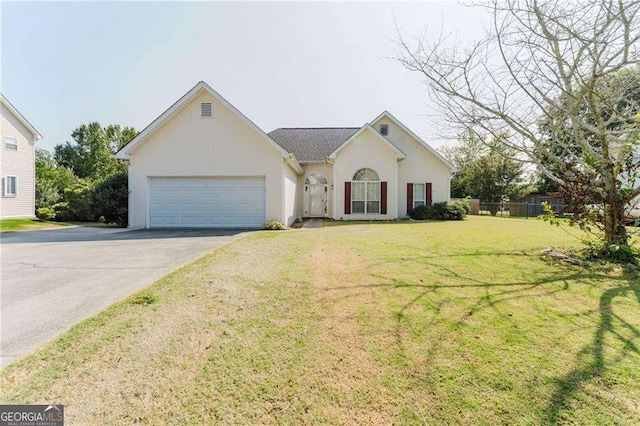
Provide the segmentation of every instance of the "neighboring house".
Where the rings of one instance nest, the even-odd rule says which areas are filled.
[[[0,219],[9,218],[23,218],[35,216],[35,142],[43,138],[29,122],[4,96],[0,94],[1,112],[1,134],[2,144],[0,163],[0,173],[2,180],[2,192],[0,200]]]
[[[290,224],[298,217],[325,217],[346,220],[387,220],[406,217],[408,210],[419,205],[449,200],[451,175],[454,166],[386,111],[362,127],[344,128],[281,128],[267,134],[205,83],[200,82],[141,132],[115,155],[129,163],[129,227],[134,228],[179,227],[262,227],[268,219]]]

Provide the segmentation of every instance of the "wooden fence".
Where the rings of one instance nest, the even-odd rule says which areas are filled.
[[[475,215],[479,215],[480,213],[480,199],[455,198],[450,199],[453,201],[465,201],[469,203],[470,207],[470,213],[468,214]]]

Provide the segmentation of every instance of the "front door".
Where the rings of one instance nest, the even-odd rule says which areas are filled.
[[[310,206],[309,215],[314,217],[323,216],[325,215],[326,199],[326,190],[327,186],[322,184],[314,184],[309,186],[309,198],[310,196],[309,204]]]
[[[322,217],[326,216],[327,210],[327,194],[328,190],[327,179],[323,176],[319,174],[313,173],[305,180],[305,217]]]

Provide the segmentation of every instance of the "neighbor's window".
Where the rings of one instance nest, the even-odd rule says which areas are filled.
[[[213,116],[213,106],[211,102],[207,102],[205,103],[201,103],[201,118],[212,118]]]
[[[380,214],[380,182],[378,174],[371,169],[365,168],[359,170],[354,174],[351,187],[352,201],[352,207],[351,211],[354,215],[358,213],[365,214]]]
[[[380,127],[380,133],[385,136],[388,135],[388,125],[386,124],[381,124]]]
[[[4,147],[7,149],[13,150],[17,150],[18,148],[18,139],[14,137],[6,136],[4,138]]]
[[[426,189],[424,183],[413,183],[413,207],[422,206],[426,204]]]
[[[4,193],[5,196],[16,196],[17,194],[17,177],[15,176],[6,176],[5,178]]]

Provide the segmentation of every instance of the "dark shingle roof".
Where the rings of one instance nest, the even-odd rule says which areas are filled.
[[[299,162],[309,162],[324,161],[328,155],[341,145],[360,129],[359,127],[351,127],[347,128],[280,128],[273,131],[268,134],[272,139],[288,152],[293,153]]]

